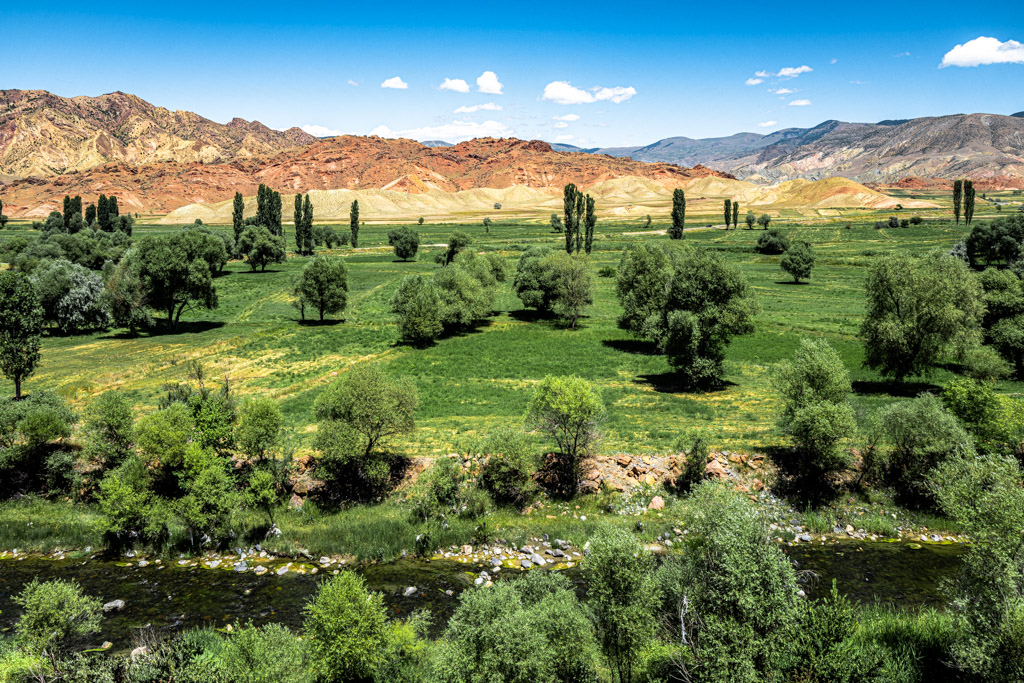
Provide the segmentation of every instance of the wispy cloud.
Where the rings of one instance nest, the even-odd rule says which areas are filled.
[[[554,120],[559,121],[564,121],[569,122],[576,121],[580,119],[580,115],[576,114],[565,114],[567,115],[557,116],[553,117]]]
[[[783,67],[776,75],[778,78],[793,78],[798,76],[801,74],[813,71],[813,69],[807,65],[803,65],[798,67]]]
[[[745,85],[749,86],[753,86],[758,85],[764,82],[764,78],[749,78],[745,81]]]
[[[499,80],[497,75],[492,71],[485,71],[476,80],[479,92],[487,94],[502,94],[503,90],[503,85]]]
[[[541,99],[551,101],[559,104],[570,105],[590,103],[601,101],[610,101],[614,103],[620,103],[630,99],[638,92],[632,87],[594,87],[589,91],[573,86],[567,81],[555,81],[546,85]]]
[[[760,127],[771,127],[777,125],[777,121],[771,120],[773,121],[767,121],[756,124]]]
[[[318,137],[329,137],[343,135],[342,131],[315,124],[303,124],[301,129],[311,135]]]
[[[469,106],[461,106],[454,110],[454,113],[474,113],[478,111],[498,111],[502,110],[502,106],[495,103],[486,103],[482,104]]]
[[[564,135],[559,135],[555,137],[555,142],[567,142],[576,138],[570,134],[562,134]]]
[[[359,84],[358,82],[352,79],[348,79],[347,82],[348,85],[357,87]]]
[[[974,67],[982,65],[1001,64],[1024,64],[1024,44],[1014,40],[1001,41],[993,37],[980,36],[963,44],[959,44],[944,55],[939,68],[952,66],[965,67]]]
[[[568,123],[563,121],[559,121],[553,124],[555,128],[563,129],[568,127]]]
[[[439,86],[439,90],[447,90],[462,93],[466,93],[470,92],[470,85],[463,79],[457,79],[445,78],[443,82]]]
[[[394,76],[385,80],[381,84],[381,88],[396,89],[407,89],[409,85],[398,76]]]
[[[790,102],[788,106],[808,106],[812,104],[809,99],[798,99]]]
[[[477,122],[462,120],[457,120],[450,123],[433,126],[427,126],[402,130],[393,130],[384,124],[372,129],[371,134],[389,138],[410,138],[418,140],[429,140],[438,139],[453,142],[462,141],[478,137],[510,137],[514,135],[514,131],[502,122],[494,121]]]
[[[799,91],[788,88],[780,88],[770,91],[777,95],[784,95],[793,94]]]

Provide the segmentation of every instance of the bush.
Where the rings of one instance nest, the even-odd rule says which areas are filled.
[[[891,216],[888,220],[887,227],[896,229],[900,227],[900,223],[899,219],[895,216]]]
[[[598,276],[604,278],[612,278],[616,277],[617,272],[615,266],[601,266],[598,270]]]
[[[226,637],[220,659],[223,679],[239,683],[297,683],[307,680],[304,670],[304,643],[286,627],[275,622],[261,626],[245,625]]]
[[[391,301],[391,311],[396,314],[399,337],[403,340],[417,346],[424,346],[431,343],[441,335],[444,329],[442,320],[441,301],[436,288],[431,280],[420,275],[407,275],[403,279]]]
[[[59,652],[70,646],[76,641],[99,631],[102,618],[102,605],[100,599],[84,595],[78,583],[73,581],[53,580],[45,582],[34,579],[12,601],[24,610],[14,628],[18,639],[30,649],[39,652]]]
[[[507,428],[499,428],[488,436],[483,446],[487,459],[482,469],[480,480],[482,487],[487,490],[498,504],[522,507],[531,499],[535,488],[532,479],[536,469],[535,460],[531,441],[527,435],[520,431]]]
[[[350,571],[344,571],[320,584],[314,598],[305,606],[303,627],[308,640],[309,668],[318,679],[332,681],[358,681],[371,679],[386,660],[391,634],[381,593],[368,593],[362,578]]]
[[[699,436],[693,439],[692,444],[687,452],[683,470],[680,474],[672,483],[672,488],[684,493],[692,493],[707,477],[706,470],[709,454],[709,449],[705,439]]]
[[[923,220],[921,216],[915,215],[910,218],[910,223],[913,225],[919,225],[923,223]]]
[[[257,397],[246,401],[240,406],[238,423],[235,435],[235,440],[242,452],[259,462],[273,456],[274,451],[280,442],[283,425],[283,417],[276,401],[267,397]]]
[[[407,261],[415,257],[419,247],[419,237],[416,232],[405,226],[401,226],[388,232],[388,241],[389,245],[393,246],[395,255],[402,260]]]
[[[111,319],[103,303],[104,286],[100,276],[80,265],[63,260],[57,260],[46,264],[35,270],[31,278],[43,310],[45,320],[54,325],[62,334],[73,334],[93,329],[104,329],[110,325]]]
[[[1024,450],[1024,401],[1004,395],[996,394],[992,383],[963,378],[959,378],[950,382],[944,389],[941,396],[944,405],[974,437],[976,446],[985,452],[999,454],[1019,456]]]
[[[84,454],[87,459],[99,465],[101,471],[118,466],[134,453],[134,418],[132,401],[121,391],[107,391],[94,400],[87,410],[84,428]]]
[[[789,249],[790,245],[789,239],[778,229],[771,229],[761,234],[758,238],[755,249],[759,253],[767,255],[775,255],[784,253]]]

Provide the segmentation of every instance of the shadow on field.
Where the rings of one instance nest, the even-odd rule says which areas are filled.
[[[609,340],[602,340],[602,344],[606,347],[622,352],[649,356],[660,355],[656,343],[648,340],[628,339],[613,339]]]
[[[547,313],[531,309],[522,309],[508,312],[509,317],[519,322],[531,323],[555,320],[555,316],[551,313]]]
[[[895,397],[913,398],[925,392],[937,393],[941,391],[940,386],[926,382],[915,382],[903,383],[880,381],[853,381],[852,386],[854,393],[861,395],[889,395]]]
[[[254,271],[250,269],[249,271],[232,271],[239,275],[251,275],[251,276],[267,274],[276,273],[282,272],[282,271],[275,269],[258,270]]]
[[[205,332],[223,327],[226,323],[218,321],[180,321],[175,329],[168,328],[165,322],[162,318],[154,327],[147,330],[141,330],[133,336],[127,329],[100,337],[100,339],[116,339],[120,340],[127,339],[172,336]]]
[[[795,282],[791,280],[787,280],[785,281],[776,281],[775,284],[779,285],[802,286],[812,284],[808,281]]]
[[[719,386],[698,390],[684,384],[678,374],[673,372],[640,375],[633,381],[637,384],[646,384],[650,386],[656,391],[663,393],[670,393],[713,394],[737,385],[733,382],[723,381]]]
[[[309,319],[303,320],[299,319],[294,321],[301,326],[308,327],[328,327],[342,324],[346,321],[343,319],[326,319],[322,320],[316,319]]]

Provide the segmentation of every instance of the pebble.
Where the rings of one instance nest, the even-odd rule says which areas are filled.
[[[403,597],[411,597],[415,595],[418,591],[417,587],[413,586],[409,586],[404,590]]]

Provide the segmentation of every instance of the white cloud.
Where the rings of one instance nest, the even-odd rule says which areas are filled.
[[[811,101],[807,99],[798,99],[790,102],[788,106],[807,106],[811,105]]]
[[[455,79],[445,78],[438,88],[441,90],[448,90],[461,93],[466,93],[470,92],[470,87],[464,79]]]
[[[554,120],[559,121],[564,121],[571,122],[579,120],[580,116],[577,114],[565,114],[567,115],[553,117]]]
[[[498,111],[502,110],[502,106],[494,103],[487,103],[483,104],[468,106],[461,106],[454,110],[454,113],[474,113],[481,110],[492,111]]]
[[[510,137],[514,135],[513,130],[501,122],[495,121],[476,122],[463,120],[456,120],[450,123],[395,131],[384,125],[378,126],[372,130],[370,134],[390,138],[410,138],[418,140],[431,140],[438,139],[453,142],[462,141],[478,137]]]
[[[749,78],[745,81],[745,85],[749,86],[753,86],[758,85],[765,81],[761,78]]]
[[[555,136],[555,142],[567,142],[574,139],[574,136],[570,134],[566,134],[562,135]]]
[[[301,126],[302,130],[316,137],[328,137],[342,135],[343,133],[339,130],[332,129],[318,124],[305,124]]]
[[[348,85],[352,86],[356,86],[360,85],[356,81],[352,79],[348,79],[347,82]]]
[[[546,85],[541,99],[567,105],[590,103],[601,101],[610,101],[614,103],[620,103],[630,99],[638,92],[632,87],[595,87],[588,91],[573,86],[567,81],[555,81]]]
[[[487,94],[502,94],[503,89],[503,85],[499,80],[494,71],[484,71],[476,80],[479,92]]]
[[[963,44],[958,44],[943,56],[940,68],[951,66],[968,67],[975,67],[980,65],[1001,64],[1024,64],[1024,44],[1014,40],[1000,41],[996,38],[980,36]]]
[[[830,64],[835,64],[839,61],[838,60],[837,58],[833,58],[830,60]]]
[[[804,65],[797,67],[783,67],[776,75],[778,78],[793,78],[801,74],[810,72],[814,69],[806,65]]]
[[[408,84],[404,81],[398,75],[387,79],[381,83],[381,88],[400,89],[408,89]]]
[[[905,51],[894,55],[898,58],[907,57],[911,56],[911,53],[909,51]]]
[[[756,71],[755,76],[761,78],[768,78],[772,76],[766,71],[762,70],[757,72]]]
[[[788,88],[780,88],[770,91],[775,94],[780,95],[784,95],[793,94],[797,92],[797,90]]]
[[[563,129],[568,127],[568,123],[563,121],[559,121],[554,124],[555,129],[556,128]]]
[[[760,127],[771,127],[777,125],[777,121],[764,121],[766,122],[761,122],[757,124]]]

